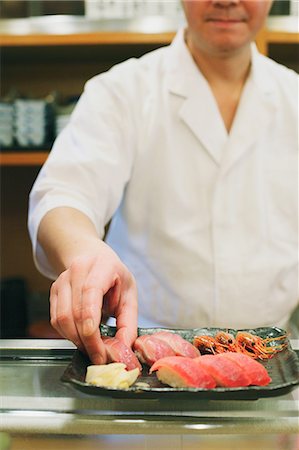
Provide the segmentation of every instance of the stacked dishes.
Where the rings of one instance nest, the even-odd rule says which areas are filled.
[[[0,148],[7,148],[12,146],[14,137],[14,121],[13,104],[8,102],[1,101],[0,104]]]
[[[52,125],[52,118],[46,101],[42,100],[17,99],[14,104],[14,111],[15,115],[14,119],[15,131],[15,137],[17,145],[24,147],[40,147],[46,144],[50,137]]]
[[[55,138],[65,127],[68,123],[73,110],[78,100],[78,97],[72,97],[62,104],[60,104],[49,95],[46,99],[29,99],[25,98],[5,99],[0,99],[0,150],[7,151],[12,149],[22,151],[27,149],[36,150],[44,149],[49,150],[52,146]]]

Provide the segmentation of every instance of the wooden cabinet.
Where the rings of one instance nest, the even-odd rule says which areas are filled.
[[[56,35],[36,34],[25,35],[0,34],[1,58],[1,95],[3,95],[13,86],[23,93],[36,96],[44,96],[56,89],[66,95],[76,95],[80,93],[86,80],[92,76],[131,56],[139,56],[151,50],[170,43],[175,33],[170,32],[159,34],[125,32],[97,32],[91,33]],[[36,151],[16,152],[12,151],[0,153],[1,177],[1,277],[19,276],[25,278],[30,292],[47,292],[51,283],[40,275],[33,265],[31,246],[27,230],[27,214],[28,194],[41,166],[47,157],[47,151],[40,152]],[[297,56],[298,48],[298,33],[291,31],[276,31],[265,29],[258,36],[257,45],[262,52],[267,54],[271,51],[275,55],[275,46],[285,46],[281,55],[285,55],[285,48],[291,49],[295,46]],[[288,50],[291,65],[298,64],[297,57],[293,57],[292,51]]]

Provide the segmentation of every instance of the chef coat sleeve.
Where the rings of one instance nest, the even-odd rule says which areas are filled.
[[[40,222],[44,215],[51,209],[64,206],[76,208],[88,216],[95,226],[100,237],[103,237],[105,224],[109,221],[121,201],[126,184],[129,180],[133,162],[134,152],[134,134],[133,105],[130,99],[130,86],[124,86],[127,78],[115,75],[104,74],[93,78],[86,84],[85,89],[71,117],[70,122],[58,137],[45,164],[42,168],[30,194],[28,226],[32,242],[34,259],[37,267],[45,276],[54,279],[58,276],[51,266],[45,253],[37,241],[37,233]]]

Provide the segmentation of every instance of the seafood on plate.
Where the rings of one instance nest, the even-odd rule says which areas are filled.
[[[160,359],[153,364],[150,370],[150,374],[156,371],[157,378],[163,383],[172,387],[185,388],[201,388],[210,389],[216,387],[216,382],[206,369],[197,364],[195,358],[184,357],[180,356],[174,356],[170,357],[167,357]]]
[[[131,348],[127,346],[121,341],[115,337],[102,337],[105,346],[107,357],[108,362],[124,363],[127,370],[131,370],[137,368],[141,373],[142,367],[137,357]]]
[[[214,379],[217,385],[221,387],[245,387],[250,385],[250,379],[244,370],[237,364],[233,361],[228,359],[223,358],[219,358],[219,355],[203,355],[195,360],[198,365],[206,369]]]
[[[202,335],[198,336],[195,336],[193,341],[193,345],[197,348],[201,354],[212,354],[212,355],[220,353],[227,351],[225,346],[222,342],[218,342],[218,341],[215,337],[207,335]]]
[[[171,346],[166,342],[158,338],[153,335],[142,335],[137,338],[134,343],[133,348],[138,358],[141,362],[150,366],[160,359],[169,356],[175,356],[175,353]]]
[[[165,331],[161,331],[154,333],[154,337],[164,341],[171,347],[177,356],[183,356],[193,358],[200,356],[200,352],[195,346],[175,332]]]
[[[163,358],[154,363],[150,370],[150,374],[155,371],[158,378],[161,382],[173,387],[182,388],[195,388],[209,389],[217,387],[233,388],[246,387],[253,385],[265,386],[271,382],[271,378],[264,366],[247,355],[231,352],[214,355],[205,355],[195,358],[182,357],[176,356]]]
[[[273,337],[263,338],[259,336],[252,334],[248,332],[239,331],[236,335],[236,344],[239,351],[255,358],[266,359],[270,358],[287,347],[287,343],[285,342],[287,335],[282,335],[277,337]]]
[[[219,354],[227,352],[233,352],[242,353],[256,359],[268,359],[288,346],[285,340],[288,335],[283,335],[276,337],[263,338],[260,336],[244,331],[238,331],[234,337],[231,333],[220,331],[214,335],[216,336],[206,335],[199,335],[194,337],[193,341],[193,345],[197,347],[201,354]]]
[[[222,331],[218,331],[215,335],[215,339],[217,343],[221,345],[224,351],[230,351],[234,352],[237,351],[237,345],[235,337],[230,333]]]
[[[262,386],[266,386],[272,381],[265,367],[260,363],[251,357],[242,353],[227,352],[218,356],[224,359],[228,358],[236,363],[241,367],[241,369],[245,371],[250,380],[250,385]]]
[[[200,356],[200,351],[191,343],[176,333],[162,330],[164,331],[157,331],[156,333],[139,336],[134,343],[134,350],[140,361],[150,366],[158,360],[164,357],[171,356],[178,356],[194,358]]]

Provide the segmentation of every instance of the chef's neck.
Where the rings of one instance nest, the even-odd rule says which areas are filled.
[[[225,53],[211,54],[201,49],[195,48],[189,40],[187,34],[186,38],[186,42],[196,64],[205,78],[206,78],[210,85],[221,84],[221,83],[235,85],[244,85],[245,82],[250,70],[251,62],[251,49],[249,45],[241,50],[232,52],[229,54]]]

